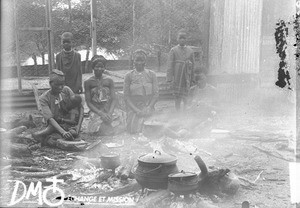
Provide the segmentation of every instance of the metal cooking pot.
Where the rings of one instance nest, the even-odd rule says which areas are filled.
[[[134,173],[135,178],[140,185],[144,188],[157,189],[167,189],[168,185],[168,175],[172,173],[176,173],[178,172],[178,168],[176,164],[177,160],[176,156],[170,154],[162,153],[157,150],[152,153],[143,155],[138,158],[138,163],[135,171],[133,171]]]
[[[189,194],[197,190],[198,188],[199,177],[198,176],[196,173],[188,172],[181,171],[180,173],[174,173],[169,175],[168,178],[168,190],[176,194],[183,195]]]
[[[109,153],[107,154],[103,154],[100,156],[101,162],[101,166],[106,169],[110,169],[114,171],[121,163],[120,160],[120,155],[118,154],[113,153]]]

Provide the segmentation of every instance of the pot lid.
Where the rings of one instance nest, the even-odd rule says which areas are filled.
[[[146,154],[139,157],[138,160],[142,162],[149,163],[166,163],[175,162],[177,161],[177,157],[174,155],[163,153],[157,150],[156,150],[152,153]]]
[[[182,171],[178,173],[173,173],[168,176],[170,178],[177,178],[190,177],[195,176],[198,174],[191,172],[186,172]]]
[[[99,157],[105,158],[103,157],[108,158],[118,157],[119,155],[120,154],[112,153],[105,153],[107,154],[103,154]]]

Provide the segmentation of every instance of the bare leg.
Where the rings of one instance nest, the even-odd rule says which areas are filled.
[[[43,142],[41,141],[43,140],[49,135],[55,132],[56,132],[56,131],[52,125],[48,125],[46,128],[38,132],[32,133],[33,138],[39,142]]]
[[[176,96],[175,99],[175,108],[178,112],[180,110],[181,98],[178,96]]]
[[[188,100],[187,97],[183,97],[185,98],[182,98],[183,102],[183,109],[186,110],[188,104]]]

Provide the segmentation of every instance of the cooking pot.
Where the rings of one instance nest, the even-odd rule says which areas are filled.
[[[157,138],[163,136],[163,131],[165,127],[165,125],[163,123],[155,121],[145,121],[143,125],[143,133],[146,137]]]
[[[152,153],[143,155],[138,158],[138,163],[136,168],[133,172],[136,180],[142,187],[142,188],[157,189],[167,189],[168,185],[168,175],[172,173],[176,173],[178,172],[178,168],[176,164],[177,160],[177,157],[173,155],[160,152],[160,151],[157,150]]]
[[[110,169],[114,171],[121,163],[120,160],[120,155],[115,153],[106,153],[108,154],[103,154],[100,156],[101,162],[101,166],[106,169]]]
[[[169,174],[168,179],[168,190],[176,194],[183,195],[189,194],[197,190],[198,186],[199,178],[197,174],[196,173],[180,171],[182,172],[178,173]]]

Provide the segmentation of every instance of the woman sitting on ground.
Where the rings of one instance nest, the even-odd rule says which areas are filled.
[[[114,131],[112,123],[117,118],[113,115],[116,104],[116,98],[114,86],[114,81],[108,77],[102,75],[105,70],[105,59],[100,57],[101,56],[97,56],[92,58],[92,68],[94,72],[94,76],[93,76],[84,82],[85,98],[87,105],[90,110],[90,117],[91,119],[88,125],[88,133],[96,133],[102,135],[113,135]]]
[[[67,86],[65,86],[65,78],[63,73],[55,68],[50,74],[49,78],[49,82],[51,89],[42,94],[40,98],[39,98],[41,106],[42,113],[44,118],[47,123],[47,127],[43,130],[32,134],[32,135],[37,141],[41,141],[43,144],[47,144],[48,136],[54,133],[58,133],[61,137],[67,140],[72,140],[79,135],[80,130],[83,119],[83,108],[80,95],[75,95],[71,89]]]
[[[126,118],[127,131],[130,133],[137,133],[141,132],[145,118],[149,117],[153,113],[155,104],[158,98],[159,94],[157,79],[156,74],[152,71],[145,68],[146,59],[146,55],[145,51],[141,50],[136,50],[133,57],[134,61],[134,70],[130,71],[125,75],[124,86],[124,97],[127,108],[127,120]]]

